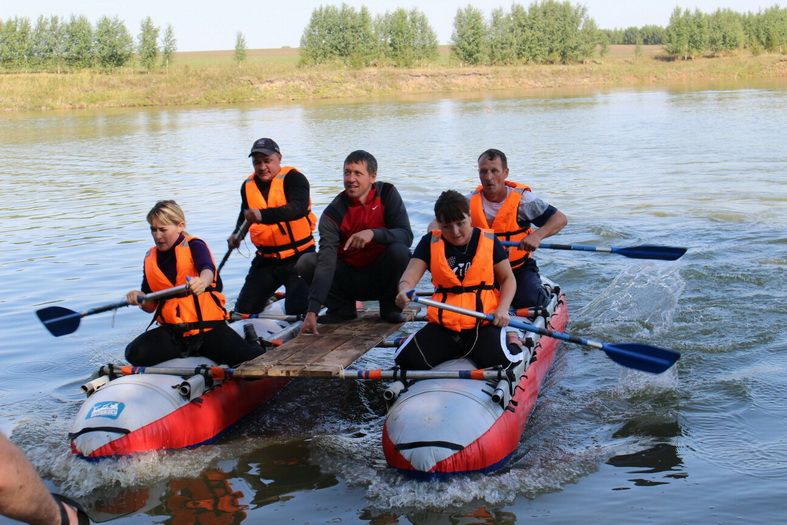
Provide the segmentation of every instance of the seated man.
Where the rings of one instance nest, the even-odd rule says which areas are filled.
[[[327,308],[327,315],[320,322],[340,322],[356,318],[356,300],[379,300],[381,318],[390,322],[403,322],[402,310],[395,303],[398,280],[408,263],[413,236],[405,205],[393,184],[376,181],[377,162],[374,156],[362,149],[349,154],[344,162],[344,189],[324,211],[319,221],[319,253],[304,254],[297,263],[297,272],[311,283],[308,308],[301,332],[317,334],[317,314],[324,304]]]
[[[467,199],[453,189],[442,193],[435,204],[435,215],[438,228],[422,237],[398,285],[397,305],[404,308],[410,300],[406,294],[415,287],[427,269],[431,272],[434,289],[433,300],[475,311],[482,311],[494,316],[493,324],[468,316],[429,306],[427,310],[427,324],[406,340],[397,352],[395,359],[397,365],[405,369],[429,369],[449,359],[469,358],[480,368],[509,365],[522,360],[522,351],[514,337],[509,343],[503,333],[503,327],[508,325],[510,304],[516,287],[505,249],[491,231],[471,227]]]
[[[478,159],[478,170],[481,183],[470,196],[470,216],[474,227],[492,229],[500,240],[519,242],[519,246],[508,248],[509,261],[517,284],[517,290],[512,302],[514,308],[542,306],[548,302],[549,296],[542,286],[536,263],[531,254],[538,248],[543,239],[559,232],[568,222],[564,214],[532,193],[529,186],[511,182],[506,180],[509,174],[506,155],[497,149],[489,149],[481,154]]]
[[[310,185],[305,176],[294,167],[281,165],[282,156],[278,145],[270,138],[261,138],[253,143],[250,154],[254,171],[241,185],[241,206],[236,231],[244,219],[251,224],[249,231],[251,240],[257,251],[235,305],[235,311],[246,314],[254,314],[264,309],[269,298],[279,286],[284,285],[286,290],[285,311],[289,314],[302,314],[306,312],[308,287],[295,270],[295,264],[304,253],[314,252],[315,243],[312,233],[316,226],[316,218],[311,210]],[[232,234],[227,240],[229,249],[237,248],[241,241]]]

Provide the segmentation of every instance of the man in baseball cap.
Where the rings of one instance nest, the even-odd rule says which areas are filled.
[[[241,207],[236,226],[236,233],[245,219],[250,224],[249,231],[251,240],[257,251],[235,305],[235,311],[244,314],[260,313],[275,290],[284,284],[286,290],[285,309],[287,314],[301,314],[306,312],[308,301],[308,286],[295,270],[295,264],[301,255],[315,250],[315,241],[312,234],[317,224],[316,218],[311,209],[310,186],[306,177],[294,167],[281,165],[282,157],[279,145],[270,138],[260,138],[254,142],[249,153],[254,170],[243,183],[241,189]],[[242,239],[234,233],[228,239],[228,248],[236,248]]]
[[[275,153],[281,155],[280,148],[276,142],[269,138],[261,138],[256,140],[252,146],[251,151],[248,156],[251,157],[256,153],[260,153],[266,155],[271,155]]]

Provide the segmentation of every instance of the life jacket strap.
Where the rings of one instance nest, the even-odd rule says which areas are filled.
[[[282,259],[280,253],[287,250],[293,250],[297,253],[301,251],[299,248],[311,243],[313,244],[314,240],[313,236],[309,235],[308,237],[283,245],[271,246],[257,246],[257,250],[256,253],[263,257]]]

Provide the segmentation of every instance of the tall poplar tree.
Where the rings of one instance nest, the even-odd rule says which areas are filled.
[[[155,67],[157,58],[159,51],[158,45],[159,29],[153,22],[150,17],[146,17],[141,23],[138,39],[137,50],[141,64],[146,70],[150,71]]]

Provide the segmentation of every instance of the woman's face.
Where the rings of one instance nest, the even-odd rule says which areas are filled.
[[[443,239],[444,239],[449,243],[456,246],[462,246],[469,243],[472,233],[472,227],[470,217],[465,213],[462,220],[446,223],[440,223],[440,228]]]
[[[150,226],[151,234],[158,250],[162,251],[166,251],[172,248],[185,227],[184,223],[175,224],[167,223],[163,223],[156,218],[153,218]]]

